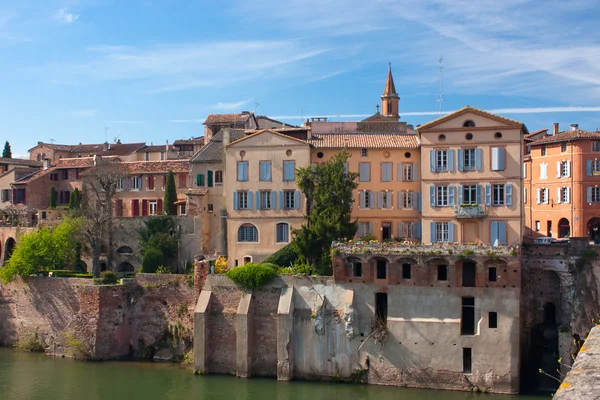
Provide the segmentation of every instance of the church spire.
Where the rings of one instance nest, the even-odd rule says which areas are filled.
[[[388,72],[384,92],[381,97],[382,105],[382,115],[392,118],[399,119],[399,97],[396,91],[391,69],[391,63],[389,63]]]

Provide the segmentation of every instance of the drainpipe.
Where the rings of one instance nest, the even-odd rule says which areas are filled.
[[[570,144],[571,151],[570,152],[571,159],[570,164],[570,170],[571,186],[569,196],[571,207],[571,226],[569,234],[570,237],[573,237],[573,232],[575,228],[574,213],[575,209],[574,194],[574,179],[573,175],[574,171],[573,156],[573,144],[570,140],[566,143]],[[586,226],[587,228],[587,223]]]

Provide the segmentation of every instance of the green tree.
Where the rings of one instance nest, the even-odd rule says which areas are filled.
[[[56,206],[56,190],[54,186],[53,185],[50,189],[50,201],[49,208],[55,208]]]
[[[150,270],[159,265],[173,266],[178,256],[179,240],[178,227],[174,219],[169,216],[158,216],[151,217],[144,221],[144,226],[137,230],[143,258],[143,272],[155,272]],[[160,263],[156,266],[156,260],[160,257]],[[147,268],[145,260],[149,260]]]
[[[12,281],[18,275],[27,276],[51,269],[62,269],[73,266],[76,261],[77,249],[79,241],[80,227],[80,218],[66,218],[58,225],[52,228],[46,227],[41,227],[32,232],[24,234],[17,238],[17,244],[11,257],[0,270],[0,280],[5,283]]]
[[[75,210],[79,209],[81,202],[81,193],[80,193],[78,188],[75,188],[73,192],[71,194],[69,201],[69,209],[71,210]]]
[[[12,158],[12,153],[10,143],[7,141],[6,140],[4,147],[2,155],[3,158]]]
[[[358,186],[357,180],[358,174],[353,172],[347,172],[344,167],[351,153],[344,149],[325,163],[298,169],[296,183],[305,196],[307,200],[305,222],[300,228],[293,231],[294,238],[291,246],[295,253],[300,255],[300,261],[313,265],[314,271],[322,275],[328,275],[332,272],[330,251],[332,242],[342,238],[350,238],[355,235],[357,228],[357,222],[351,220],[351,216],[353,201],[353,192]]]
[[[177,200],[177,195],[174,176],[172,170],[168,171],[167,179],[165,187],[164,200],[164,206],[166,215],[177,215],[177,208],[175,204]]]

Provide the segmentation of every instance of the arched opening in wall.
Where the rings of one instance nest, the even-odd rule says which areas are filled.
[[[596,217],[590,219],[587,224],[587,234],[590,238],[590,239],[595,241],[600,240],[600,218]]]
[[[559,231],[559,238],[566,238],[570,237],[570,225],[569,220],[565,218],[561,218],[558,223]]]
[[[119,254],[133,254],[133,251],[131,247],[127,246],[122,246],[118,248],[116,252]]]
[[[252,263],[252,257],[250,256],[244,256],[243,259],[242,265],[249,264],[247,263]]]
[[[15,239],[11,237],[9,237],[6,242],[5,246],[4,255],[4,263],[6,263],[11,257],[14,251],[14,249],[16,245]]]
[[[382,280],[383,279],[387,279],[387,271],[388,261],[384,258],[377,258],[374,260],[375,266],[376,279]]]
[[[107,266],[106,262],[100,262],[100,271],[102,272],[107,270]]]
[[[462,274],[462,287],[476,287],[476,263],[472,261],[463,261],[461,270]]]
[[[350,272],[350,276],[354,278],[362,278],[363,274],[362,269],[362,261],[359,259],[355,257],[351,257],[346,260],[347,265],[349,266]]]
[[[543,308],[543,322],[549,324],[556,324],[556,306],[552,303],[546,303]]]
[[[135,269],[134,270],[134,266],[131,263],[127,262],[123,262],[119,264],[117,268],[117,272],[124,273],[133,273]]]
[[[76,268],[79,272],[83,273],[87,272],[87,265],[84,261],[80,260],[78,260],[76,264]]]

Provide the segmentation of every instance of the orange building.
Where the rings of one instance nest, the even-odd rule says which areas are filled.
[[[525,236],[534,237],[549,237],[560,238],[589,236],[592,240],[600,231],[600,131],[592,132],[580,130],[577,125],[571,125],[569,130],[560,132],[558,124],[554,124],[554,129],[550,132],[542,132],[530,138],[525,147],[524,170],[524,182]]]

